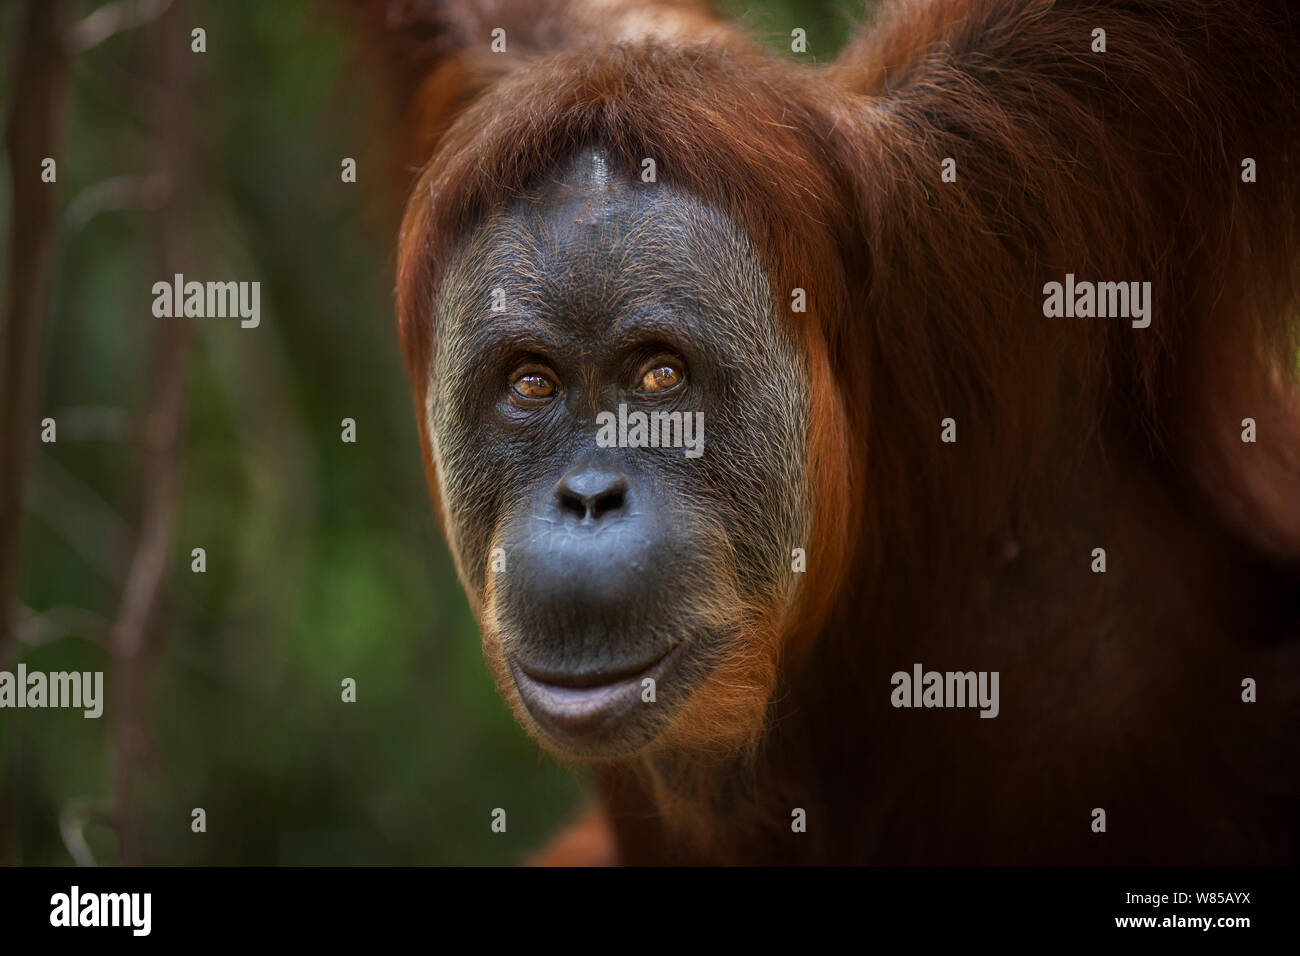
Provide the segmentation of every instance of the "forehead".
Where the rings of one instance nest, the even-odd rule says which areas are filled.
[[[446,275],[435,306],[440,338],[508,334],[525,330],[579,338],[590,345],[619,337],[630,323],[704,324],[726,337],[773,333],[771,290],[756,250],[742,228],[728,215],[662,183],[643,183],[638,170],[621,168],[602,150],[587,150],[482,224],[463,246]],[[494,292],[505,308],[494,312],[490,307]]]

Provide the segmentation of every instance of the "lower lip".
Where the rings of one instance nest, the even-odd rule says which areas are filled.
[[[654,679],[657,688],[675,662],[683,645],[679,644],[639,674],[593,687],[568,687],[544,682],[531,677],[514,662],[510,662],[510,669],[516,686],[529,713],[548,734],[562,741],[578,745],[598,740],[607,735],[640,703],[644,679]]]

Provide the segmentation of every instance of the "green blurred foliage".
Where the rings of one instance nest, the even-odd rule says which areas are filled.
[[[515,722],[491,683],[471,616],[429,505],[412,406],[391,320],[392,236],[378,225],[368,179],[370,93],[343,28],[327,2],[189,1],[183,16],[207,31],[207,54],[192,58],[182,136],[187,169],[183,242],[169,252],[187,278],[261,281],[261,327],[244,331],[234,320],[196,319],[177,517],[160,630],[149,648],[138,703],[147,732],[134,774],[145,862],[169,864],[463,864],[517,862],[576,812],[587,778],[544,757]],[[156,23],[118,35],[78,57],[58,187],[63,226],[53,266],[40,414],[59,420],[59,443],[40,446],[31,468],[19,601],[50,624],[49,642],[23,651],[28,669],[106,671],[107,711],[99,721],[61,710],[0,710],[0,763],[15,817],[0,824],[17,837],[17,861],[27,864],[70,864],[59,817],[77,798],[108,799],[113,791],[112,723],[114,663],[104,650],[104,631],[115,616],[138,521],[142,461],[138,419],[155,378],[151,284],[163,278],[153,214],[146,207],[94,209],[99,188],[114,177],[148,175],[155,167]],[[786,57],[792,27],[808,30],[809,59],[829,57],[847,39],[857,3],[725,3],[729,12]],[[0,9],[6,110],[18,3]],[[85,834],[100,863],[117,859],[114,832],[92,823]],[[360,184],[339,182],[343,156],[359,158]],[[489,815],[496,806],[508,810],[508,833],[492,834]],[[340,442],[340,419],[357,420],[357,444]],[[206,549],[207,573],[190,573],[191,548]],[[189,830],[193,807],[207,810],[207,834]],[[344,677],[357,681],[357,703],[339,700]],[[6,179],[0,202],[6,223],[11,202]],[[82,17],[98,4],[75,5]]]

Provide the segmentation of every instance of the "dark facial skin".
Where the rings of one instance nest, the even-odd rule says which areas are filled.
[[[635,754],[661,738],[725,659],[744,651],[758,624],[781,619],[794,600],[799,576],[791,574],[791,549],[804,546],[809,506],[804,464],[809,374],[784,319],[775,316],[771,288],[750,242],[733,221],[662,185],[641,182],[592,149],[515,204],[486,221],[463,245],[435,300],[437,341],[428,412],[446,529],[498,683],[526,727],[556,753],[587,759]],[[631,412],[703,413],[703,451],[694,458],[682,447],[600,447],[597,415],[618,412],[621,403]]]

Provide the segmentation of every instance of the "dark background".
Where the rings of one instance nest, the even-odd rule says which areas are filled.
[[[0,3],[4,116],[10,125],[50,108],[59,133],[57,185],[40,184],[38,165],[6,148],[0,202],[8,339],[14,342],[11,292],[30,279],[34,231],[13,220],[16,194],[51,189],[49,274],[33,314],[39,349],[19,441],[0,449],[6,473],[24,475],[23,520],[0,523],[0,546],[17,556],[13,593],[0,593],[16,622],[0,646],[0,669],[105,671],[105,715],[90,721],[75,710],[0,710],[0,863],[321,864],[503,863],[521,860],[577,811],[587,779],[545,757],[518,727],[490,681],[469,611],[431,509],[391,309],[393,235],[380,211],[388,171],[373,160],[374,92],[336,8],[326,0],[177,2],[166,3],[65,3],[72,53],[63,105],[15,99],[28,2]],[[858,3],[726,2],[778,54],[790,56],[790,29],[807,29],[810,59],[827,59],[848,37]],[[195,280],[261,281],[261,327],[243,330],[236,319],[154,319],[151,286],[178,271]],[[359,160],[358,184],[340,182],[342,157]],[[57,443],[36,441],[44,417],[57,420]],[[190,53],[192,28],[206,29],[207,53]],[[357,680],[357,703],[340,702],[342,678]],[[191,833],[192,808],[207,810],[207,833]],[[342,418],[356,419],[357,443],[340,441]],[[191,573],[191,549],[205,548],[207,572]],[[495,807],[508,811],[506,834],[489,829]]]

